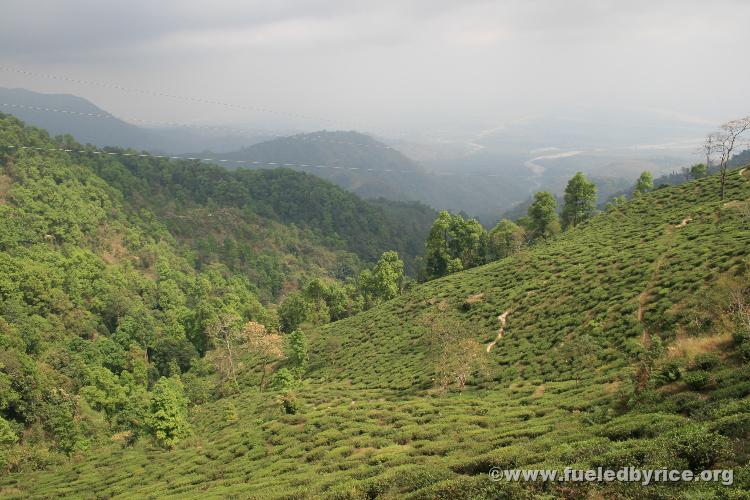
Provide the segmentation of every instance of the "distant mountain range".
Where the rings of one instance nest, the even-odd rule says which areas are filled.
[[[308,164],[312,167],[301,169],[327,179],[365,198],[384,198],[396,201],[419,201],[436,208],[464,212],[491,223],[503,209],[518,201],[516,193],[526,191],[525,181],[512,175],[500,177],[472,176],[454,168],[447,176],[441,171],[430,170],[384,143],[358,132],[326,131],[269,139],[272,135],[233,135],[230,131],[196,130],[181,128],[151,128],[134,125],[112,115],[83,98],[67,94],[44,94],[22,89],[0,89],[0,111],[15,115],[26,122],[47,130],[53,135],[70,134],[80,141],[101,146],[115,145],[160,153],[183,154],[187,151],[203,150],[200,155],[218,159],[253,160],[276,163]],[[332,168],[316,168],[312,165],[327,165]]]
[[[138,126],[113,116],[85,99],[67,94],[43,94],[22,89],[0,89],[0,111],[12,114],[53,134],[71,134],[79,140],[101,146],[113,145],[140,149],[155,153],[184,154],[226,160],[254,161],[288,166],[327,179],[364,198],[422,202],[436,209],[446,209],[479,218],[486,225],[493,225],[504,212],[522,205],[535,191],[543,189],[559,193],[575,171],[583,171],[598,184],[601,201],[628,188],[641,170],[652,170],[657,177],[690,163],[694,147],[689,142],[703,134],[709,125],[655,112],[638,114],[580,112],[575,119],[566,117],[534,117],[487,129],[475,136],[453,141],[433,139],[422,142],[379,140],[355,131],[320,131],[283,137],[239,132],[230,128],[154,127]],[[275,165],[255,165],[259,168]]]
[[[167,126],[157,128],[133,125],[112,115],[84,98],[68,94],[45,94],[17,88],[11,89],[0,87],[0,112],[11,114],[30,124],[45,129],[53,135],[70,134],[80,141],[101,146],[119,146],[165,153],[177,153],[195,149],[197,145],[203,148],[219,151],[229,151],[268,139],[270,134],[244,134],[229,130],[208,128]]]

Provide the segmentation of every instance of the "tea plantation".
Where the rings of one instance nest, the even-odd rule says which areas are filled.
[[[0,479],[0,496],[8,498],[49,497],[98,498],[469,498],[748,498],[750,494],[750,374],[748,334],[735,321],[739,294],[746,292],[750,268],[750,174],[736,170],[730,172],[726,200],[719,200],[716,176],[654,191],[612,208],[545,244],[539,244],[503,260],[419,285],[397,298],[355,316],[309,331],[309,362],[303,380],[293,388],[257,390],[257,372],[247,375],[242,393],[191,408],[192,434],[170,451],[143,439],[128,447],[116,438],[45,471],[8,474]],[[560,469],[620,468],[627,466],[652,469],[734,469],[733,485],[703,482],[661,484],[492,482],[488,475],[489,468]],[[465,389],[435,383],[442,371],[470,366]],[[455,345],[481,347],[465,353],[444,343],[446,336]],[[507,312],[504,328],[497,317]]]

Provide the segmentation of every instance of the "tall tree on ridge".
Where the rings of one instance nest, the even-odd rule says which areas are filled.
[[[570,179],[565,190],[564,203],[562,217],[564,227],[574,227],[591,216],[595,210],[596,204],[596,187],[593,182],[589,182],[583,173],[577,172],[574,177]]]
[[[531,236],[532,240],[549,237],[559,231],[559,219],[557,211],[557,201],[551,193],[542,191],[535,193],[533,202],[528,210],[530,221]]]
[[[635,192],[639,194],[643,194],[650,191],[654,189],[653,175],[648,171],[643,171],[640,175],[636,183]]]

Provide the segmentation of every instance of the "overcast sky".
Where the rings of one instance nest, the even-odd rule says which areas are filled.
[[[86,97],[112,113],[148,119],[279,125],[288,123],[306,131],[321,128],[355,128],[393,136],[418,130],[481,130],[531,115],[569,112],[572,108],[653,110],[695,121],[717,122],[750,112],[747,88],[750,77],[750,1],[712,0],[508,0],[370,0],[236,0],[3,0],[0,18],[0,66],[275,110],[305,117],[290,116],[175,100],[0,71],[0,86],[72,93]]]

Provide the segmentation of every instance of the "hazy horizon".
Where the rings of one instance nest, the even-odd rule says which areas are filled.
[[[750,3],[727,0],[710,4],[695,1],[635,2],[485,2],[345,2],[338,0],[307,2],[212,2],[209,10],[198,1],[161,1],[157,7],[142,0],[121,4],[109,2],[26,2],[6,1],[0,25],[0,86],[79,95],[114,114],[151,120],[235,124],[309,131],[319,129],[354,129],[386,137],[412,139],[465,140],[530,118],[561,117],[587,120],[592,114],[625,113],[646,127],[655,116],[683,123],[702,124],[706,128],[746,112],[745,85],[750,69],[736,61],[736,51],[750,42],[745,22],[750,16]],[[40,74],[96,82],[239,105],[240,109],[41,77]],[[714,86],[719,74],[723,85]]]

